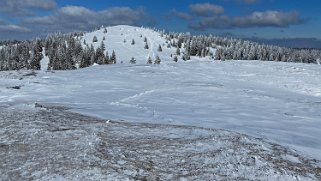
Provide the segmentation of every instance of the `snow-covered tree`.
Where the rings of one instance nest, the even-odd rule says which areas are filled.
[[[147,62],[147,64],[152,64],[153,63],[151,57],[149,55]]]
[[[146,41],[144,48],[145,49],[149,49],[148,43]]]
[[[178,57],[176,56],[174,56],[173,60],[174,62],[178,62]]]
[[[35,46],[34,44],[33,53],[33,57],[31,61],[31,65],[32,69],[36,70],[40,70],[41,68],[40,62],[43,57],[42,52],[42,45],[40,40],[37,40]]]
[[[131,64],[136,64],[136,60],[133,56],[130,61]]]
[[[115,51],[113,51],[111,56],[110,59],[111,64],[116,64],[116,56]]]
[[[96,43],[94,42],[98,42],[98,40],[96,36],[93,37],[93,42]]]
[[[159,56],[157,55],[155,60],[154,63],[155,64],[160,64],[161,62],[161,60]]]

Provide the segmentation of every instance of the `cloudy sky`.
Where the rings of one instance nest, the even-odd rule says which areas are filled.
[[[95,27],[103,25],[114,25],[123,24],[154,27],[171,31],[186,31],[197,34],[204,33],[208,33],[264,40],[279,40],[285,38],[298,42],[301,41],[307,43],[308,40],[312,40],[313,44],[321,43],[321,0],[310,0],[306,1],[300,0],[209,0],[205,1],[201,0],[131,0],[20,0],[0,0],[0,40],[11,39],[27,39],[44,36],[49,33],[54,32],[87,31],[93,30]]]

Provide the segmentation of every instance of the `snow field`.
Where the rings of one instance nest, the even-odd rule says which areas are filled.
[[[39,71],[36,76],[26,76],[27,72],[0,72],[0,104],[14,108],[31,109],[35,102],[63,105],[72,108],[72,111],[100,118],[136,122],[142,122],[199,126],[209,128],[220,128],[230,130],[275,142],[298,150],[307,155],[321,160],[321,111],[321,67],[317,65],[294,63],[268,62],[258,61],[215,61],[204,58],[192,57],[191,61],[184,62],[180,59],[178,63],[173,62],[169,55],[175,52],[175,48],[164,47],[162,52],[157,51],[158,45],[162,45],[166,40],[158,33],[149,29],[126,26],[107,27],[107,34],[102,33],[104,29],[85,34],[83,38],[87,43],[91,43],[94,36],[98,37],[98,42],[93,44],[97,48],[105,35],[106,48],[110,55],[115,50],[118,63],[114,65],[93,66],[88,68],[78,70],[49,72]],[[146,65],[148,55],[152,57],[160,55],[162,61],[161,65]],[[147,37],[150,49],[144,50],[144,37]],[[137,61],[136,65],[129,64],[130,57],[134,57]],[[135,45],[131,45],[131,39],[135,39]],[[20,89],[13,89],[14,86],[20,86]],[[44,58],[42,63],[46,63]]]

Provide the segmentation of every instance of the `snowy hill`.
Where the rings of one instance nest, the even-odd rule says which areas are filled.
[[[200,160],[216,160],[215,163],[234,159],[250,161],[253,154],[258,156],[257,162],[245,170],[262,174],[259,178],[269,178],[273,179],[291,178],[295,179],[296,175],[305,180],[306,176],[300,170],[307,170],[305,163],[310,163],[318,168],[311,171],[316,173],[321,166],[319,161],[306,162],[300,156],[320,160],[321,138],[321,114],[320,65],[253,61],[199,61],[192,57],[191,62],[165,63],[158,65],[138,65],[122,64],[94,66],[87,68],[70,71],[37,71],[34,75],[24,71],[16,72],[0,72],[0,104],[1,110],[5,110],[14,115],[16,111],[23,111],[22,118],[17,120],[20,130],[9,121],[2,118],[0,132],[1,144],[8,145],[18,141],[13,137],[7,137],[6,129],[27,134],[18,138],[27,138],[31,137],[35,140],[44,139],[53,140],[44,127],[41,132],[23,125],[30,125],[23,121],[31,115],[44,109],[35,107],[35,102],[48,107],[69,108],[71,112],[75,112],[108,120],[124,120],[134,123],[138,122],[177,125],[182,128],[186,126],[196,126],[206,128],[223,129],[248,135],[287,147],[281,156],[273,149],[267,148],[253,139],[248,140],[240,147],[232,147],[241,152],[228,151],[222,156],[205,154]],[[92,148],[86,145],[100,146],[103,154],[110,151],[116,155],[111,158],[122,161],[114,165],[133,171],[125,173],[134,176],[137,170],[125,162],[118,156],[126,152],[119,149],[116,142],[114,148],[98,144],[104,141],[104,137],[97,139],[103,134],[113,137],[121,138],[106,131],[96,134],[98,129],[107,127],[118,134],[126,137],[123,141],[128,143],[127,136],[133,139],[130,131],[121,126],[119,133],[103,121],[103,126],[89,125],[84,127],[74,126],[78,129],[93,129],[93,134],[88,135],[87,131],[81,131],[83,136],[79,136],[80,132],[66,126],[73,123],[67,121],[56,128],[57,120],[62,113],[52,117],[52,121],[44,120],[33,123],[39,129],[44,125],[48,125],[50,129],[58,130],[56,137],[70,139],[77,145],[91,153]],[[202,135],[187,130],[186,134],[194,136],[198,141],[188,142],[189,147],[183,150],[178,149],[175,162],[179,162],[181,157],[179,153],[189,153],[190,148],[201,149],[219,150],[220,146],[230,144],[225,135],[221,141],[211,138],[205,147],[197,137]],[[230,172],[236,177],[245,173],[242,164],[236,168],[232,165],[219,171],[212,169],[213,173]],[[146,125],[144,132],[138,131],[139,138],[132,143],[150,141],[152,131],[150,125]],[[260,149],[250,153],[245,146],[251,144],[260,144]],[[174,130],[170,136],[185,138],[185,134]],[[295,171],[284,171],[283,163],[289,163]],[[201,167],[206,168],[197,159],[183,164],[196,163]],[[79,160],[83,159],[82,152],[77,151],[68,155],[76,153]],[[161,135],[168,135],[168,130],[156,130]],[[109,172],[116,178],[125,174]],[[9,161],[15,156],[9,158],[5,152],[1,154]],[[81,137],[80,141],[74,142],[74,135]],[[83,171],[84,176],[89,176],[92,171]],[[255,178],[259,175],[244,175],[248,178]],[[280,170],[277,175],[271,168],[276,168]],[[141,154],[145,156],[146,147],[143,147]],[[156,165],[163,160],[153,159]],[[77,175],[74,170],[67,176]],[[22,140],[23,144],[28,143],[30,139]],[[271,160],[269,155],[279,155]],[[29,170],[29,163],[22,166]],[[265,171],[265,165],[269,165],[269,171]],[[84,162],[71,159],[67,160],[75,162]],[[210,181],[215,177],[206,176]],[[133,147],[124,147],[128,151]],[[231,138],[232,142],[241,143]],[[279,157],[285,161],[278,162]],[[155,154],[163,156],[163,152]],[[317,180],[313,175],[311,180]],[[176,174],[182,173],[178,169]],[[62,154],[57,150],[57,155]],[[153,141],[158,144],[159,140]]]
[[[127,26],[114,26],[87,33],[77,37],[80,48],[93,45],[96,50],[104,43],[109,54],[115,51],[118,64],[91,66],[77,70],[53,71],[45,71],[47,65],[50,61],[44,50],[40,53],[45,57],[40,61],[42,70],[36,71],[25,70],[0,72],[0,155],[6,163],[15,163],[10,169],[17,170],[16,165],[22,168],[22,176],[30,174],[46,180],[47,170],[36,171],[28,173],[23,170],[39,169],[38,162],[45,163],[39,159],[32,159],[36,162],[16,162],[15,156],[7,153],[19,153],[24,157],[30,153],[31,157],[37,157],[33,151],[26,153],[22,151],[35,149],[47,156],[47,149],[56,155],[48,168],[54,164],[59,171],[58,178],[69,180],[68,176],[78,176],[79,169],[71,170],[67,175],[61,167],[56,165],[57,159],[71,161],[69,165],[80,165],[101,165],[112,162],[105,167],[112,170],[108,178],[131,178],[136,175],[147,173],[153,174],[153,169],[138,166],[155,163],[154,168],[163,168],[169,161],[172,168],[176,168],[179,163],[182,167],[170,173],[182,175],[200,171],[205,180],[215,180],[215,174],[225,174],[227,180],[246,178],[269,178],[278,180],[305,179],[315,180],[320,179],[321,161],[321,80],[321,66],[314,64],[275,62],[246,60],[242,61],[223,61],[210,59],[209,57],[191,56],[191,60],[174,62],[170,55],[176,53],[176,47],[167,47],[166,38],[160,33],[150,29]],[[49,50],[54,59],[59,63],[78,61],[77,56],[66,56],[69,48],[64,41],[60,41],[62,45],[58,52],[54,47]],[[153,60],[158,54],[163,62],[159,65],[146,64],[149,55]],[[89,176],[97,170],[86,170],[81,174]],[[73,144],[65,143],[62,150],[59,146],[66,138]],[[171,140],[174,145],[184,143],[182,147],[176,148],[169,144],[165,147]],[[133,56],[137,61],[136,65],[129,63]],[[80,149],[69,150],[72,144]],[[133,159],[143,162],[137,166]],[[145,49],[145,36],[149,49]],[[188,154],[192,155],[189,160],[185,158]],[[160,44],[163,51],[157,51]],[[137,153],[130,152],[133,147]],[[127,153],[133,157],[128,160]],[[98,42],[92,42],[95,36]],[[40,138],[46,141],[39,143]],[[9,150],[16,147],[15,152]],[[85,117],[83,115],[91,116],[96,118]],[[48,142],[52,147],[46,147]],[[159,146],[157,151],[153,146]],[[98,163],[92,163],[97,158]],[[216,53],[214,48],[209,50]],[[148,147],[148,154],[144,153]]]
[[[104,27],[99,30],[85,34],[83,38],[87,44],[92,45],[97,49],[103,41],[106,46],[106,52],[107,50],[110,56],[113,50],[114,52],[115,50],[118,62],[129,63],[129,62],[133,56],[136,59],[138,64],[146,64],[148,57],[152,57],[153,61],[158,54],[162,61],[172,61],[170,55],[175,53],[176,48],[167,48],[166,39],[159,33],[153,30],[146,28],[129,26],[123,25],[119,25],[121,26],[106,27],[108,33],[104,33]],[[146,36],[149,49],[145,49],[145,44],[144,40]],[[158,48],[160,44],[162,47],[162,52],[158,52]],[[98,41],[96,42],[92,42],[95,35]],[[133,39],[135,43],[132,45]]]

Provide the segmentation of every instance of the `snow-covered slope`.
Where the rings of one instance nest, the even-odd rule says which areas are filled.
[[[146,64],[149,56],[154,61],[156,56],[160,57],[162,62],[170,62],[174,60],[170,55],[175,55],[176,49],[175,47],[167,47],[165,36],[163,36],[158,32],[148,28],[128,26],[126,25],[118,25],[120,26],[106,27],[108,33],[104,33],[105,28],[88,33],[87,33],[80,39],[84,46],[85,46],[84,42],[90,46],[93,45],[95,49],[100,46],[103,41],[106,47],[106,51],[110,56],[113,50],[115,51],[118,63],[128,64],[133,56],[136,60],[138,64]],[[146,36],[149,49],[145,49],[145,44],[144,40]],[[96,42],[92,42],[95,35],[98,41]],[[159,44],[162,48],[162,52],[158,51]],[[132,45],[132,40],[136,41],[134,45]],[[181,52],[183,52],[185,48],[181,48]],[[216,52],[213,49],[212,52]],[[178,59],[182,59],[179,56]],[[204,59],[208,59],[208,57]]]
[[[133,56],[136,59],[138,64],[142,63],[146,64],[147,60],[149,56],[154,60],[155,56],[159,55],[161,59],[165,61],[171,59],[169,55],[174,53],[176,49],[174,48],[167,48],[165,44],[166,41],[164,37],[161,37],[161,34],[153,30],[145,28],[122,25],[118,25],[120,26],[107,27],[107,33],[104,33],[104,28],[90,33],[86,33],[83,38],[87,44],[92,45],[96,48],[100,46],[102,40],[106,46],[106,51],[111,55],[112,51],[115,51],[118,63],[122,62],[127,64]],[[149,49],[144,49],[145,44],[144,39],[146,36]],[[162,52],[157,51],[160,44],[162,47]],[[95,35],[98,41],[96,42],[92,42]],[[135,44],[133,46],[131,41],[134,40]],[[105,40],[102,39],[105,37]]]
[[[75,112],[106,119],[181,125],[188,125],[219,129],[225,129],[250,135],[296,149],[301,153],[321,160],[321,78],[321,66],[314,64],[306,64],[256,61],[210,61],[206,58],[192,57],[191,61],[181,61],[174,63],[169,55],[175,52],[175,48],[162,47],[162,52],[157,51],[159,45],[165,43],[165,38],[153,30],[127,26],[107,27],[108,31],[106,35],[103,29],[90,33],[86,33],[82,39],[91,44],[94,36],[98,37],[98,42],[92,44],[97,48],[105,35],[105,44],[109,54],[115,49],[118,64],[114,65],[104,65],[69,71],[58,71],[52,72],[38,71],[36,76],[27,72],[0,72],[0,106],[16,109],[34,109],[34,103],[61,105],[69,107]],[[153,59],[157,54],[163,59],[160,65],[146,65],[148,55]],[[149,49],[144,49],[144,36],[148,39]],[[132,56],[137,60],[136,66],[128,63]],[[131,45],[132,38],[136,44]]]
[[[96,66],[72,71],[38,72],[38,76],[22,76],[26,73],[6,72],[0,72],[0,104],[16,107],[28,105],[33,106],[35,102],[59,104],[71,107],[74,111],[107,119],[148,122],[195,125],[205,127],[222,128],[244,133],[257,137],[263,137],[294,148],[320,159],[321,141],[321,83],[320,79],[321,67],[317,65],[271,62],[251,61],[201,62],[195,59],[188,62],[181,61],[177,63],[172,62],[159,65],[137,65],[123,64]],[[21,89],[11,89],[15,86],[21,86]]]

